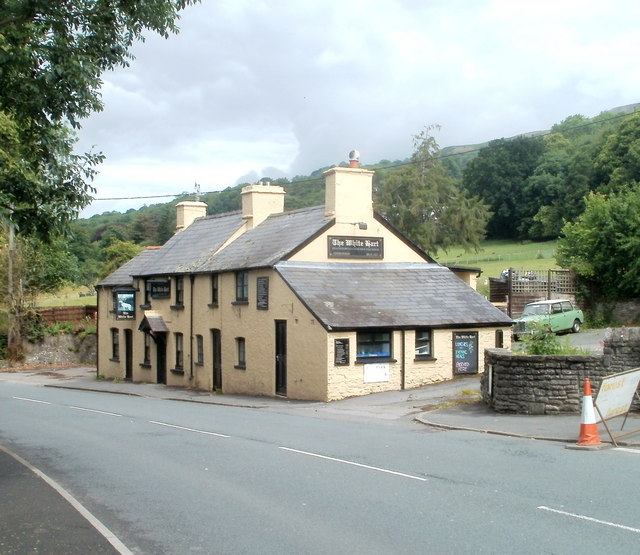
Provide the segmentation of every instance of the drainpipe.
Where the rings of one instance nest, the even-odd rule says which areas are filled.
[[[190,278],[190,331],[189,335],[190,339],[190,354],[189,352],[190,360],[190,380],[194,379],[193,378],[193,334],[193,319],[194,321],[193,310],[194,305],[193,296],[195,275],[191,273]]]
[[[402,349],[401,356],[402,354],[401,371],[401,390],[405,390],[406,366],[406,347],[405,342],[406,330],[402,329]]]

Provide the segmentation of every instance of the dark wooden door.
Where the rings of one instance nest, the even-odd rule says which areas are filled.
[[[211,329],[212,339],[212,347],[213,351],[212,355],[213,365],[213,390],[221,390],[222,388],[221,356],[221,335],[219,329]]]
[[[276,394],[281,395],[286,395],[287,391],[287,322],[282,320],[275,320],[275,370],[276,374],[275,378],[276,386]]]

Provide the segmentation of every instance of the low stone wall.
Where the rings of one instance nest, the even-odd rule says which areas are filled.
[[[605,338],[602,355],[540,356],[518,355],[504,349],[485,349],[485,371],[481,378],[481,391],[484,402],[499,412],[508,412],[522,414],[541,414],[580,413],[584,379],[590,377],[594,399],[597,393],[602,377],[640,367],[640,328],[617,328],[608,330]],[[635,400],[632,409],[639,410],[638,404]]]
[[[25,357],[24,363],[30,365],[67,364],[96,365],[97,357],[97,340],[94,334],[83,336],[64,334],[46,337],[42,342],[34,343],[29,343],[25,341],[23,345]]]

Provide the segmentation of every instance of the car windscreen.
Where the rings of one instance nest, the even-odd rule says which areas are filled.
[[[540,304],[536,305],[529,305],[525,307],[522,316],[540,315],[544,315],[548,314],[548,305],[544,305]]]

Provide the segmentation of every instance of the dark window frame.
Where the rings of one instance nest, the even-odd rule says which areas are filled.
[[[393,330],[386,328],[380,328],[382,329],[364,330],[357,331],[356,344],[356,362],[362,363],[373,362],[393,361]],[[384,345],[388,346],[385,349]]]
[[[196,334],[196,360],[195,364],[200,365],[200,366],[204,365],[204,339],[203,335]]]
[[[175,276],[175,303],[171,308],[184,308],[184,276]]]
[[[184,369],[184,337],[181,332],[174,333],[175,353],[175,366],[174,371],[178,372],[182,372]]]
[[[417,328],[415,331],[415,341],[414,360],[435,360],[433,338],[433,328]],[[424,352],[418,352],[428,345],[428,353]],[[425,338],[422,334],[427,334],[429,338]]]
[[[120,361],[120,347],[119,328],[111,328],[111,345],[112,351],[111,355],[112,355],[110,360],[118,362]]]
[[[237,363],[233,368],[244,370],[246,369],[246,339],[243,337],[235,337],[236,347],[236,351]]]
[[[235,273],[235,286],[236,290],[235,301],[236,304],[248,304],[249,300],[249,274],[248,270],[240,270]]]
[[[144,333],[143,346],[143,361],[140,366],[151,367],[151,337],[149,333]]]
[[[210,307],[214,308],[219,306],[219,296],[220,292],[219,287],[219,274],[214,272],[211,276],[211,301],[209,305]]]

